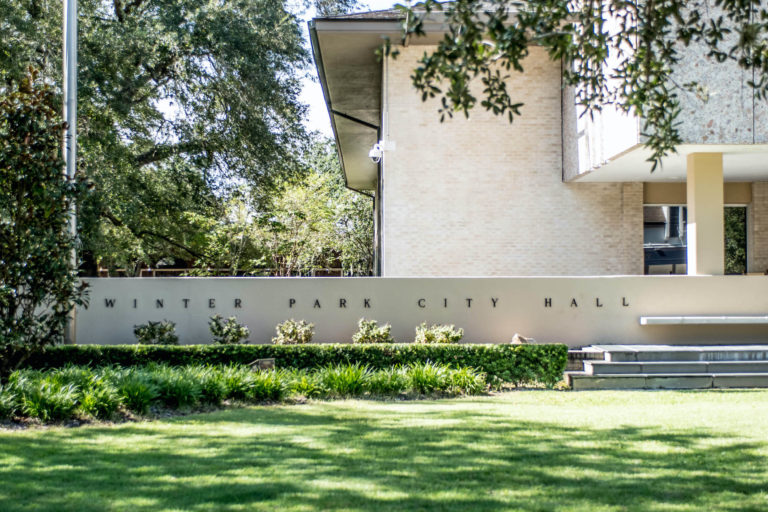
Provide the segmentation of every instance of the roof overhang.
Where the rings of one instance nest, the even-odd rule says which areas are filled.
[[[371,19],[332,17],[314,19],[308,23],[312,50],[336,142],[347,187],[359,190],[375,190],[378,177],[378,165],[368,157],[368,152],[379,139],[378,131],[381,121],[382,65],[376,55],[376,50],[381,48],[387,37],[393,42],[401,41],[402,34],[402,23],[400,19]],[[446,30],[438,16],[425,23],[426,36],[419,38],[413,44],[435,44]]]
[[[651,172],[652,164],[648,160],[652,152],[643,145],[637,145],[614,157],[600,167],[579,175],[572,181],[581,182],[675,182],[686,181],[687,154],[701,152],[712,152],[723,153],[723,172],[725,181],[736,182],[768,181],[768,144],[683,144],[677,147],[677,153],[666,156],[662,161],[662,166]]]

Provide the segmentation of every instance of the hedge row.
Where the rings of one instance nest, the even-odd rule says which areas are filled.
[[[69,365],[79,365],[93,367],[115,365],[124,367],[144,365],[151,362],[164,363],[171,365],[249,363],[257,359],[274,358],[277,368],[308,369],[338,364],[360,364],[376,369],[429,361],[454,367],[472,367],[487,374],[489,382],[505,382],[519,384],[541,383],[550,386],[560,381],[566,364],[567,346],[559,344],[521,345],[449,344],[445,345],[417,344],[377,344],[361,345],[339,344],[308,344],[304,345],[196,345],[174,346],[138,345],[63,345],[51,347],[28,362],[27,367],[39,369],[57,368]]]

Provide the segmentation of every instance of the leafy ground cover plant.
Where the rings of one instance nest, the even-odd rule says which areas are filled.
[[[276,336],[272,339],[272,343],[278,345],[286,345],[307,344],[311,342],[314,334],[314,325],[303,320],[298,321],[291,319],[281,323],[276,326]]]
[[[313,370],[284,370],[280,369],[253,371],[248,366],[226,365],[196,365],[181,367],[153,364],[144,367],[91,369],[76,367],[45,371],[23,370],[14,372],[0,391],[0,419],[29,418],[44,422],[58,422],[78,418],[110,419],[120,412],[143,415],[156,408],[160,410],[190,409],[206,404],[219,404],[226,400],[237,400],[251,403],[278,402],[301,397],[309,398],[360,397],[370,396],[433,395],[479,394],[487,389],[485,375],[469,368],[454,369],[444,365],[427,363],[377,370],[358,364],[339,364]]]
[[[457,343],[462,339],[464,332],[462,328],[456,329],[454,325],[433,325],[429,326],[423,322],[420,326],[416,327],[416,331],[414,343]]]
[[[142,324],[134,327],[134,334],[139,344],[156,345],[179,345],[179,339],[175,332],[175,322],[164,320],[162,321],[150,321],[146,324]]]
[[[221,315],[213,315],[209,321],[209,327],[210,331],[213,336],[214,343],[224,345],[247,343],[248,338],[250,333],[248,327],[238,323],[236,317],[230,317],[225,320]]]
[[[391,335],[391,326],[387,324],[379,326],[377,320],[367,320],[360,318],[358,325],[358,330],[353,336],[351,341],[355,344],[382,343],[394,343],[394,340]]]
[[[366,366],[355,363],[350,365],[337,365],[329,366],[318,371],[320,380],[323,384],[324,388],[334,395],[343,397],[358,396],[368,389],[367,385],[370,377],[370,369]]]

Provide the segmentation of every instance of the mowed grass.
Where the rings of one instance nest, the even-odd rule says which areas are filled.
[[[768,391],[651,392],[582,392],[528,391],[478,398],[407,402],[341,401],[292,406],[248,407],[158,421],[77,428],[51,428],[0,432],[0,511],[110,511],[348,510],[353,511],[426,510],[637,511],[768,511]]]

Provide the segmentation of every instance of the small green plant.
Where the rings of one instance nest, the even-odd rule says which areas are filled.
[[[379,327],[376,320],[367,320],[360,318],[358,325],[358,330],[353,336],[351,341],[355,344],[382,343],[395,343],[391,335],[391,327],[388,323]]]
[[[54,379],[45,376],[44,378],[30,381],[22,391],[22,409],[24,414],[32,418],[36,418],[44,422],[63,421],[72,417],[78,405],[77,397],[79,389],[73,384],[60,384]]]
[[[146,368],[157,388],[159,395],[158,400],[165,406],[169,408],[187,408],[192,407],[198,404],[202,395],[202,388],[201,384],[192,373],[181,369],[163,365],[152,365]]]
[[[225,395],[226,397],[238,400],[246,400],[248,392],[251,386],[252,376],[252,371],[246,367],[235,365],[229,365],[221,368],[221,373],[224,385],[226,390]]]
[[[408,371],[411,387],[415,392],[422,394],[428,394],[447,389],[449,369],[447,366],[436,364],[428,361],[424,363],[417,363],[410,366]]]
[[[289,373],[282,370],[262,370],[264,371],[253,372],[249,388],[247,392],[247,399],[258,402],[265,401],[279,401],[283,399],[288,389],[287,382]]]
[[[305,344],[310,343],[313,337],[314,331],[314,324],[308,323],[303,320],[297,322],[292,318],[281,323],[276,326],[276,330],[277,336],[272,339],[273,344],[282,345]]]
[[[6,386],[0,385],[0,420],[9,419],[16,415],[20,410],[21,407],[19,395],[14,387],[7,385]]]
[[[114,383],[102,378],[95,380],[91,386],[83,391],[80,402],[80,410],[86,414],[101,419],[108,419],[112,417],[118,409],[122,403],[122,397]]]
[[[320,380],[324,388],[332,395],[345,397],[361,395],[366,389],[370,371],[368,367],[356,363],[354,364],[349,364],[329,366],[318,371]]]
[[[298,370],[294,370],[291,375],[290,381],[288,387],[288,392],[293,395],[297,395],[307,398],[312,398],[324,396],[327,392],[322,383],[317,371]]]
[[[462,328],[456,329],[454,325],[433,325],[429,326],[425,323],[423,323],[415,329],[416,333],[414,343],[436,343],[440,344],[457,343],[462,339],[464,332]]]
[[[407,370],[401,366],[397,366],[372,372],[367,382],[368,391],[373,395],[378,395],[382,396],[395,395],[408,391],[410,385]]]
[[[213,315],[209,321],[209,327],[210,331],[213,336],[214,343],[224,345],[246,344],[249,336],[249,328],[238,323],[236,317],[230,317],[225,320],[221,315]]]
[[[159,392],[157,387],[152,380],[143,369],[134,368],[124,372],[119,378],[117,384],[117,388],[120,395],[127,408],[133,412],[142,415],[147,413],[151,404],[158,398]]]
[[[485,375],[471,368],[464,367],[457,369],[450,369],[448,373],[448,387],[447,391],[452,394],[459,394],[476,395],[485,392],[488,387]]]
[[[138,325],[134,327],[134,334],[139,344],[154,345],[179,345],[178,337],[175,332],[175,322],[164,320],[156,322],[150,321],[146,324]]]

